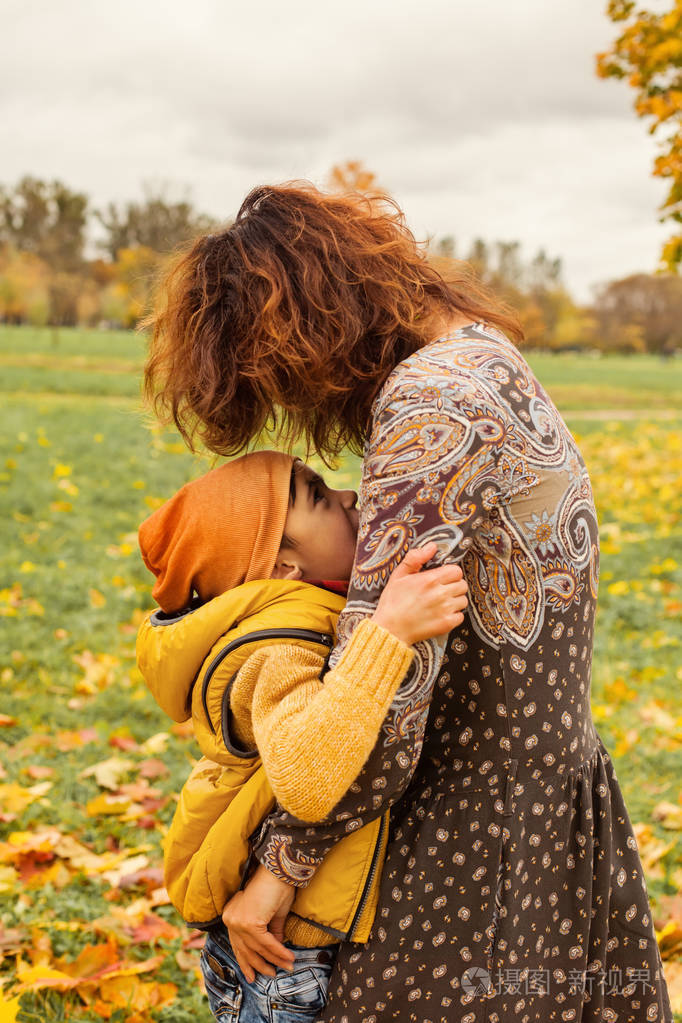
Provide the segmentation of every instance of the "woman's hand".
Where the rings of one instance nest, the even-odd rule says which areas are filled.
[[[425,571],[420,570],[438,550],[436,542],[429,542],[425,546],[411,548],[397,567],[392,572],[379,600],[371,620],[385,628],[408,645],[448,633],[464,621],[463,611],[467,605],[467,587],[460,565],[445,565]]]
[[[296,889],[276,877],[260,864],[243,890],[239,891],[226,903],[222,915],[236,959],[248,982],[253,983],[256,971],[269,976],[275,976],[274,964],[286,969],[291,969],[295,959],[294,953],[282,944],[285,920],[295,897]]]

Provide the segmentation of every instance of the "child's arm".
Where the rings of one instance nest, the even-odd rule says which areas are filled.
[[[290,644],[275,645],[258,650],[246,661],[233,685],[231,705],[239,741],[249,745],[244,704],[252,693],[251,712],[252,734],[274,794],[281,806],[304,822],[324,819],[356,778],[375,743],[380,728],[395,693],[414,657],[413,650],[380,626],[368,620],[360,624],[338,665],[319,681],[324,658],[313,651]]]
[[[251,748],[255,742],[274,793],[281,806],[301,820],[312,822],[324,819],[356,779],[375,744],[386,713],[415,655],[411,643],[447,632],[462,622],[466,588],[460,567],[449,565],[421,573],[422,566],[438,551],[435,543],[411,550],[392,574],[372,618],[360,622],[337,665],[320,680],[323,657],[308,649],[288,644],[263,648],[251,656],[239,672],[232,689],[230,704],[239,741]]]

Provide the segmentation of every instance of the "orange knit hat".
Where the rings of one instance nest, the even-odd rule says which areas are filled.
[[[257,451],[226,463],[184,486],[141,524],[138,535],[141,553],[146,566],[157,577],[152,595],[164,612],[178,611],[189,603],[194,589],[203,603],[242,583],[271,577],[283,534],[288,507],[290,479],[294,458],[278,451]]]

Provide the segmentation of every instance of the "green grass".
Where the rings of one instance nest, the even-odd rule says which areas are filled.
[[[136,396],[140,396],[139,372],[144,361],[146,344],[144,336],[133,332],[88,330],[11,327],[0,327],[0,370],[3,379],[2,390]],[[558,355],[529,352],[528,361],[561,410],[676,408],[682,413],[682,360],[662,360],[656,356],[582,355],[573,353]],[[115,376],[127,376],[128,380],[118,380]]]
[[[50,328],[0,326],[0,352],[15,357],[25,354],[58,356],[62,358],[76,357],[80,358],[84,357],[143,362],[144,357],[145,341],[143,336],[131,331],[112,331],[89,329],[61,328],[55,331]]]
[[[605,355],[601,356],[570,354],[551,355],[531,352],[528,356],[528,360],[534,371],[545,387],[551,391],[554,386],[604,388],[629,393],[633,401],[637,401],[641,391],[677,397],[677,405],[682,387],[682,359],[663,360],[654,355],[639,355],[633,356]]]
[[[682,360],[669,360],[665,362],[656,356],[632,356],[628,357],[613,355],[598,357],[574,354],[552,355],[529,353],[527,360],[562,412],[586,410],[633,410],[675,408],[682,414]]]
[[[138,376],[128,371],[74,369],[67,366],[60,368],[28,366],[24,367],[4,364],[0,363],[0,372],[3,382],[3,390],[13,393],[26,392],[39,394],[73,394],[140,398],[140,381]]]
[[[154,428],[139,404],[139,375],[129,367],[143,364],[144,341],[133,334],[62,330],[55,348],[49,332],[0,327],[0,384],[3,406],[0,445],[0,608],[11,609],[0,630],[0,679],[4,687],[1,712],[17,722],[0,730],[0,760],[6,773],[0,784],[33,785],[28,767],[53,767],[52,789],[11,820],[0,821],[0,838],[41,825],[56,826],[103,853],[113,843],[128,848],[152,844],[152,860],[158,862],[160,836],[197,749],[192,740],[176,735],[140,680],[133,661],[136,622],[141,611],[151,606],[150,579],[136,552],[136,531],[141,519],[189,478],[206,470],[209,460],[189,454],[174,433]],[[647,358],[593,360],[574,356],[530,356],[533,367],[562,408],[583,449],[595,489],[602,530],[602,573],[593,675],[592,700],[597,728],[614,758],[632,821],[651,828],[642,840],[645,855],[650,841],[673,840],[673,847],[647,871],[647,882],[654,904],[682,885],[682,835],[652,819],[653,808],[663,800],[679,804],[682,740],[681,616],[676,609],[682,583],[682,452],[679,447],[682,420],[604,422],[580,416],[581,409],[612,408],[616,393],[629,410],[677,406],[682,366]],[[82,770],[118,752],[109,744],[112,736],[129,737],[139,745],[158,732],[169,734],[160,755],[170,772],[154,782],[166,799],[153,829],[87,815],[86,806],[100,791],[93,778],[80,777]],[[60,928],[59,921],[91,921],[112,912],[103,881],[80,874],[62,888],[49,884],[25,890],[23,903],[13,887],[0,898],[0,921],[6,927],[39,925],[52,936],[54,953],[73,957],[94,935]],[[180,938],[162,945],[167,957],[159,978],[179,985],[176,1003],[153,1017],[168,1023],[207,1023],[211,1018],[192,972],[184,972],[176,963]],[[21,1021],[99,1020],[93,1010],[81,1010],[78,996],[53,992],[23,995]],[[95,739],[73,749],[59,750],[58,734],[87,728],[95,729]],[[357,485],[360,461],[350,458],[341,464],[336,482]],[[87,650],[104,672],[99,682],[82,667]],[[133,781],[146,752],[137,748],[124,755],[135,762],[127,780]],[[154,950],[140,946],[131,954],[145,958]],[[169,906],[158,914],[176,920]],[[133,889],[129,901],[144,894]]]

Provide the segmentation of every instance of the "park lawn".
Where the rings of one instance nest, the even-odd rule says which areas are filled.
[[[45,356],[58,357],[64,359],[108,359],[137,363],[141,366],[144,359],[145,341],[143,335],[130,331],[113,331],[77,328],[60,328],[56,330],[48,328],[0,325],[0,354],[11,358]]]
[[[527,355],[529,363],[562,412],[577,412],[588,409],[623,410],[671,408],[682,417],[682,359],[664,360],[657,356],[624,356],[614,355],[602,356],[571,354],[552,355],[532,352]]]
[[[0,953],[6,951],[2,973],[13,991],[18,953],[25,985],[18,1019],[27,1023],[62,1020],[208,1023],[211,1017],[199,988],[197,938],[182,926],[160,891],[160,842],[174,810],[174,799],[199,751],[192,737],[165,717],[146,690],[134,664],[135,633],[142,613],[151,606],[150,579],[136,552],[138,523],[184,482],[212,465],[209,458],[191,455],[173,432],[159,429],[141,409],[136,372],[108,373],[100,367],[103,358],[141,365],[144,345],[135,335],[61,331],[54,349],[48,333],[0,329],[0,354],[28,375],[18,395],[0,363],[3,411],[0,445],[0,590],[0,673],[4,696],[0,719]],[[637,835],[667,971],[676,985],[682,970],[680,938],[671,923],[670,896],[682,887],[682,805],[678,788],[682,758],[682,492],[682,420],[596,420],[564,408],[590,469],[599,512],[602,544],[600,592],[592,692],[595,725],[613,757]],[[631,394],[630,409],[641,407],[640,380],[672,405],[671,381],[680,366],[634,360],[632,368],[613,361],[613,389]],[[550,389],[590,380],[571,360],[535,367]],[[69,991],[31,989],[32,969],[55,965],[77,982]],[[106,983],[88,979],[96,965],[122,960],[150,970]],[[333,479],[339,485],[358,485],[359,459],[345,459]],[[51,358],[50,366],[19,364],[24,354]],[[116,390],[123,378],[130,391]]]
[[[144,362],[146,341],[142,335],[127,331],[75,330],[0,326],[0,371],[5,391],[76,393],[138,397],[140,390],[140,372]],[[674,409],[682,416],[682,360],[663,360],[656,356],[629,356],[568,353],[557,355],[530,351],[527,359],[561,411],[599,410]]]

